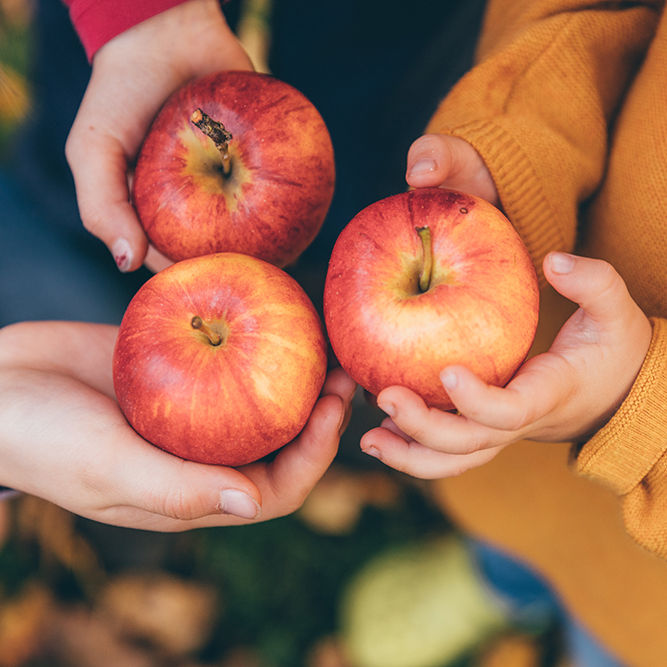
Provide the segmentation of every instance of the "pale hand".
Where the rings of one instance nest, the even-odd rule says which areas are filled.
[[[253,64],[228,26],[216,0],[189,0],[136,25],[112,39],[94,55],[91,77],[66,144],[66,155],[74,178],[79,209],[84,226],[107,245],[121,271],[136,270],[144,261],[153,271],[163,268],[170,262],[151,247],[147,257],[148,243],[130,200],[131,169],[142,141],[156,113],[171,93],[189,80],[220,70],[251,70]]]
[[[339,369],[330,372],[310,419],[299,436],[279,451],[271,462],[258,462],[237,469],[189,462],[171,455],[146,442],[127,424],[114,399],[111,373],[113,347],[118,329],[112,326],[65,322],[32,322],[8,326],[0,331],[0,456],[0,484],[44,498],[75,513],[100,522],[141,529],[169,532],[207,526],[237,525],[279,517],[297,510],[335,457],[341,428],[356,385]]]

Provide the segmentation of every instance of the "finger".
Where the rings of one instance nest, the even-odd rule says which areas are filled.
[[[344,408],[344,415],[343,420],[339,428],[339,436],[345,431],[350,421],[352,409],[352,402],[357,386],[356,384],[342,368],[336,367],[328,372],[326,380],[321,392],[322,396],[334,394],[340,397],[343,402]]]
[[[270,464],[256,463],[240,469],[262,490],[263,504],[263,518],[274,518],[291,513],[301,506],[312,489],[328,468],[336,455],[339,439],[339,432],[344,418],[345,408],[343,401],[340,397],[333,394],[321,397],[316,404],[309,420],[301,433],[294,441],[283,448]]]
[[[412,439],[405,433],[394,423],[392,419],[386,418],[381,422],[380,427],[385,429],[397,435],[407,442],[410,442]]]
[[[262,512],[256,519],[267,520],[291,513],[300,507],[310,491],[328,468],[336,453],[343,408],[340,397],[336,397],[332,394],[319,400],[307,425],[299,438],[281,450],[271,464],[255,463],[243,467],[238,472],[253,480],[262,492]],[[163,515],[147,512],[138,512],[133,508],[112,508],[126,523],[128,513],[131,517],[131,525],[151,530],[178,531],[205,526],[235,525],[248,522],[228,514],[207,514],[195,519],[167,518]],[[331,384],[336,385],[351,397],[345,373],[335,374]]]
[[[545,257],[543,264],[545,276],[551,285],[562,295],[580,305],[593,320],[600,323],[617,322],[622,321],[623,315],[631,311],[636,307],[630,296],[623,280],[610,264],[602,260],[593,259],[560,252],[552,252]]]
[[[398,429],[410,439],[432,449],[449,453],[464,454],[506,443],[508,439],[508,434],[477,423],[463,416],[428,407],[419,395],[404,387],[395,386],[384,389],[378,396],[378,406],[389,415]]]
[[[342,368],[336,367],[328,372],[324,385],[321,391],[321,395],[329,395],[333,394],[338,395],[346,405],[351,401],[357,385]]]
[[[494,457],[504,447],[500,446],[467,454],[453,454],[434,450],[412,440],[407,442],[399,435],[385,428],[380,427],[365,433],[361,440],[361,447],[364,452],[380,460],[387,465],[397,470],[421,479],[438,479],[458,475],[470,469],[486,463]]]
[[[147,239],[131,203],[127,180],[127,159],[122,146],[114,137],[101,133],[91,125],[86,127],[85,121],[80,121],[73,126],[66,145],[66,154],[74,179],[80,215],[85,228],[105,243],[112,255],[119,269],[124,272],[138,269],[143,262],[147,249]]]
[[[491,175],[478,152],[467,142],[457,137],[440,134],[426,134],[415,140],[408,151],[406,181],[413,188],[442,186],[466,192],[483,198],[494,204],[498,202],[498,195]]]
[[[465,367],[453,366],[445,368],[441,374],[443,385],[459,412],[468,419],[490,428],[505,431],[517,440],[521,436],[522,430],[527,429],[545,415],[551,412],[567,395],[570,389],[568,382],[569,375],[563,367],[563,360],[554,356],[549,364],[545,355],[528,362],[510,384],[504,388],[486,384]]]

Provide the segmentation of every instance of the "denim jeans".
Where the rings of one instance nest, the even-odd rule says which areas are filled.
[[[570,658],[576,667],[623,667],[623,663],[611,655],[563,605],[559,598],[543,579],[527,565],[486,543],[476,540],[469,540],[469,547],[475,562],[489,589],[506,605],[511,616],[517,619],[518,624],[532,626],[544,624],[549,620],[559,622],[563,628],[565,644]]]

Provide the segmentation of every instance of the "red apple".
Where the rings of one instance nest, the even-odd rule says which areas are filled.
[[[325,283],[324,302],[325,321],[333,351],[347,373],[374,395],[390,385],[403,385],[420,394],[427,404],[444,410],[454,407],[438,376],[446,365],[462,364],[488,383],[501,386],[508,382],[528,352],[536,330],[539,298],[536,274],[527,250],[516,231],[500,211],[480,198],[458,192],[429,188],[402,193],[376,202],[360,212],[343,230],[334,246]]]
[[[322,324],[311,302],[295,280],[279,268],[251,256],[235,253],[220,253],[178,262],[150,278],[133,298],[124,314],[114,351],[113,366],[114,387],[121,410],[134,429],[148,441],[180,457],[194,461],[235,466],[251,462],[289,442],[301,431],[309,416],[323,384],[326,371],[326,346]]]
[[[216,252],[231,251],[250,254],[282,267],[295,260],[317,235],[331,203],[335,177],[333,151],[329,133],[318,111],[304,95],[290,85],[270,76],[247,71],[225,71],[201,78],[182,87],[169,98],[155,119],[140,151],[133,181],[133,199],[140,220],[152,244],[173,261]]]

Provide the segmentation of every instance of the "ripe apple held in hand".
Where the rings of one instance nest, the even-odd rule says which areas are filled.
[[[322,324],[311,302],[295,280],[279,268],[251,256],[234,253],[220,253],[181,261],[156,274],[141,287],[127,308],[120,327],[113,358],[114,387],[121,410],[134,429],[148,441],[180,457],[194,461],[235,466],[251,462],[291,441],[303,428],[321,391],[326,371],[326,346]]]
[[[331,203],[335,177],[333,151],[329,133],[318,111],[306,97],[290,85],[267,75],[243,71],[224,71],[190,82],[169,98],[155,119],[140,151],[133,181],[133,199],[140,220],[152,244],[173,261],[221,251],[243,252],[283,267],[295,260],[317,235]]]
[[[438,376],[445,366],[461,363],[488,383],[501,386],[507,383],[528,352],[537,327],[539,298],[536,274],[524,244],[505,216],[491,204],[474,196],[430,187],[403,193],[378,201],[360,212],[342,231],[332,251],[324,292],[324,314],[331,345],[341,365],[353,379],[375,395],[390,385],[404,385],[422,396],[428,405],[448,410],[454,407]]]

